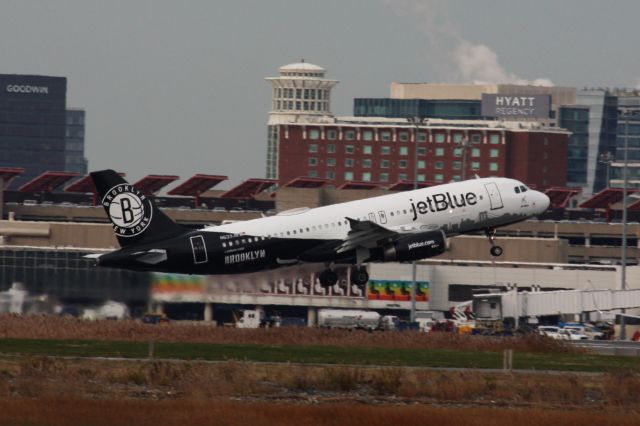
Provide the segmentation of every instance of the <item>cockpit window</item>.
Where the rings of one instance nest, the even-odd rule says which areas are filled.
[[[521,193],[522,192],[526,192],[528,188],[525,186],[520,186]]]
[[[520,191],[519,187],[515,187],[514,189],[516,194],[520,193]]]

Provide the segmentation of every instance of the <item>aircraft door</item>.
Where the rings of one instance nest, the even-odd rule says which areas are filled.
[[[503,208],[503,202],[498,188],[496,183],[493,182],[485,184],[486,190],[490,200],[491,210],[494,210]]]
[[[385,211],[379,211],[378,214],[380,222],[380,224],[386,224],[387,222],[386,214]]]
[[[376,217],[375,213],[372,212],[368,214],[369,220],[374,223],[377,223],[376,218]]]
[[[208,258],[205,241],[202,235],[199,235],[190,237],[190,241],[192,249],[194,261],[194,264],[199,264],[208,262]]]

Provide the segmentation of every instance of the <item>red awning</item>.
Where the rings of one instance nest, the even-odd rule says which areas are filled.
[[[564,209],[569,204],[570,199],[582,192],[582,188],[560,187],[551,187],[546,190],[545,193],[550,199],[550,206],[553,208],[557,208]]]
[[[389,187],[388,190],[393,191],[406,191],[414,189],[414,181],[408,180],[400,180],[394,184]],[[417,188],[422,188],[429,187],[435,184],[432,182],[419,181],[417,184]]]
[[[277,179],[267,179],[253,178],[245,181],[224,193],[219,198],[225,198],[246,199],[251,198],[273,185],[277,183]]]
[[[284,187],[305,188],[320,188],[325,186],[329,181],[328,179],[308,177],[298,177],[285,184]]]
[[[80,174],[75,172],[63,172],[47,171],[22,185],[18,190],[21,192],[51,192],[63,184],[75,177],[80,176]]]
[[[24,168],[0,168],[0,177],[3,181],[4,183],[4,187],[7,187],[11,180],[25,171]]]
[[[375,183],[369,182],[356,182],[352,181],[350,182],[345,182],[344,184],[337,188],[337,189],[341,190],[346,189],[363,189],[367,190],[374,189],[378,188],[379,185]]]
[[[607,188],[592,196],[578,207],[585,208],[596,208],[607,209],[614,204],[621,202],[623,197],[623,188]],[[628,189],[627,192],[629,194],[636,192],[636,189]]]
[[[154,194],[167,185],[172,182],[179,179],[179,176],[171,175],[149,175],[144,177],[132,185],[134,186],[145,194],[149,196]]]
[[[227,176],[219,175],[196,174],[168,192],[167,194],[170,195],[189,196],[196,197],[229,178]]]

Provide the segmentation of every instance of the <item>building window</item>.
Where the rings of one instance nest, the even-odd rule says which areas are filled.
[[[463,134],[459,133],[454,133],[453,136],[453,142],[458,143],[462,142],[463,138]]]
[[[417,177],[417,181],[422,182],[424,182],[426,180],[426,176],[423,174],[418,174]]]
[[[472,170],[479,170],[480,168],[480,163],[476,161],[475,161],[471,163],[472,167]]]
[[[418,147],[420,148],[417,148],[417,152],[419,156],[422,156],[426,155],[426,148],[422,147]]]
[[[317,158],[314,157],[310,157],[308,161],[309,165],[312,166],[316,166],[317,164]]]
[[[348,154],[353,154],[354,152],[354,146],[352,145],[346,145],[345,148],[345,153]]]
[[[472,134],[471,137],[471,142],[474,144],[479,144],[481,141],[481,135],[479,134]]]
[[[371,181],[371,173],[369,172],[363,172],[362,175],[362,180],[365,181]]]
[[[384,172],[382,173],[380,173],[380,181],[383,182],[388,182],[389,178],[389,177],[388,173]]]
[[[434,180],[438,182],[442,182],[444,181],[444,177],[443,174],[435,174],[434,176]]]
[[[345,131],[345,139],[348,140],[354,140],[355,138],[355,132],[352,130],[349,130]]]
[[[399,173],[398,175],[398,179],[401,180],[407,180],[408,178],[406,173]]]
[[[454,175],[452,178],[452,180],[457,182],[460,181],[461,181],[461,179],[460,175]]]
[[[435,151],[435,155],[438,156],[444,156],[444,148],[436,148]]]
[[[400,132],[398,136],[400,141],[403,142],[407,142],[409,139],[409,134],[405,132]]]
[[[548,138],[545,136],[543,140],[544,145],[547,146],[549,141],[548,142]]]
[[[499,144],[500,142],[500,135],[495,134],[491,134],[490,137],[490,144]]]
[[[408,147],[404,146],[403,146],[399,148],[399,155],[405,156],[408,155]]]
[[[348,171],[350,172],[345,172],[344,177],[345,180],[348,181],[352,181],[353,179],[353,172]]]
[[[319,139],[320,133],[318,129],[310,129],[308,132],[309,139],[314,140],[315,140]]]
[[[316,178],[317,176],[317,171],[315,170],[310,170],[308,174],[308,177]]]
[[[327,131],[327,139],[332,140],[336,140],[337,136],[337,131],[332,129],[328,130]]]
[[[493,158],[497,158],[499,155],[499,150],[497,149],[491,149],[490,152],[490,157]]]
[[[389,168],[389,164],[390,164],[389,160],[381,160],[380,165],[381,168]]]
[[[492,171],[497,171],[498,169],[498,163],[494,162],[491,162],[489,165],[489,170]]]
[[[435,142],[438,143],[444,143],[445,141],[445,134],[441,133],[436,133],[435,136]]]
[[[444,167],[444,163],[441,161],[436,161],[434,164],[435,169],[443,169]]]
[[[354,160],[350,158],[346,158],[345,161],[345,167],[353,167],[354,163]]]
[[[480,157],[480,149],[476,148],[473,148],[472,151],[472,157]]]
[[[380,137],[382,141],[390,141],[391,139],[391,132],[387,131],[383,131],[380,133]]]
[[[462,166],[461,162],[459,161],[454,161],[452,164],[453,171],[454,170],[461,170]]]
[[[384,155],[389,155],[391,151],[389,146],[381,146],[381,154]]]
[[[418,133],[418,142],[426,142],[427,140],[427,134],[425,133]]]
[[[317,144],[310,144],[309,147],[308,152],[313,153],[314,153],[318,152],[318,148]]]
[[[363,154],[367,155],[371,155],[372,153],[372,146],[370,145],[364,145],[363,148]]]
[[[334,158],[327,158],[326,162],[327,166],[332,167],[336,165],[336,159]]]
[[[332,180],[336,179],[335,178],[335,172],[333,171],[327,171],[326,174],[326,178]]]
[[[362,132],[362,139],[366,141],[372,141],[373,139],[373,132],[370,130],[366,130]]]
[[[454,148],[453,151],[453,155],[456,157],[461,157],[462,153],[462,148]]]
[[[399,163],[399,167],[402,168],[407,168],[408,163],[407,160],[400,160]]]
[[[424,160],[419,160],[417,164],[418,168],[420,169],[424,169],[426,167],[425,162]]]
[[[328,144],[327,147],[327,153],[328,153],[332,154],[336,152],[336,145],[334,144]]]
[[[365,168],[371,168],[372,166],[372,160],[370,159],[363,159],[362,162],[362,167]]]

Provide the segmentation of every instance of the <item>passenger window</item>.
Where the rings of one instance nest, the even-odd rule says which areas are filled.
[[[517,194],[520,193],[520,189],[517,187],[514,188],[514,189]]]
[[[390,216],[394,216],[394,212],[392,210],[390,213]]]

